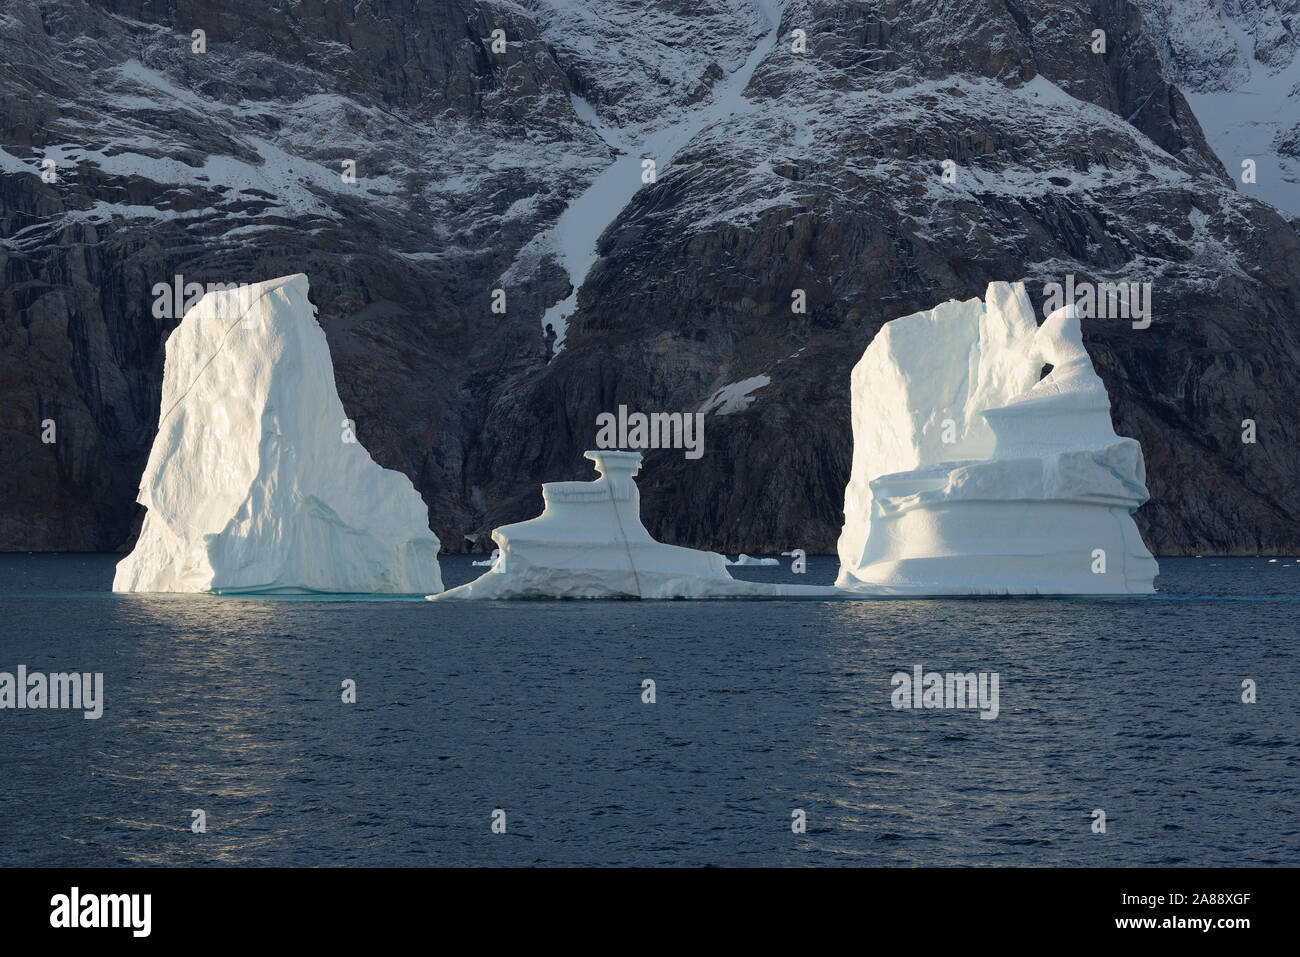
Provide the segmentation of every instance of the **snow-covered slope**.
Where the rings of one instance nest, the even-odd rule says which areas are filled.
[[[1240,191],[1266,201],[1292,216],[1300,216],[1300,3],[1295,0],[1139,0],[1159,39],[1161,54],[1172,77],[1182,88],[1207,138]],[[1253,182],[1243,180],[1243,162],[1254,162]]]

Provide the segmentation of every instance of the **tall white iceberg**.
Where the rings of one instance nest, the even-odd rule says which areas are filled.
[[[600,477],[591,482],[556,482],[543,484],[544,511],[538,518],[494,529],[492,536],[500,552],[496,564],[477,580],[429,598],[434,600],[540,598],[640,598],[647,599],[826,596],[834,589],[739,581],[730,577],[723,555],[661,543],[653,539],[641,522],[639,492],[634,479],[643,459],[639,452],[613,451],[587,451],[584,456],[593,461]]]
[[[159,429],[140,486],[138,501],[148,509],[136,547],[117,567],[113,590],[132,592],[256,592],[423,593],[442,589],[437,538],[428,528],[426,504],[405,475],[378,466],[355,438],[337,393],[326,335],[315,320],[306,275],[293,276],[208,294],[189,310],[167,341]]]
[[[1134,439],[1117,437],[1110,421],[1108,397],[1083,345],[1078,315],[1072,305],[1055,312],[1039,328],[1022,284],[991,283],[984,300],[955,301],[886,323],[854,368],[851,379],[853,466],[844,504],[845,522],[839,542],[839,587],[874,595],[1013,594],[1123,594],[1152,592],[1157,566],[1130,516],[1149,497],[1141,448]]]

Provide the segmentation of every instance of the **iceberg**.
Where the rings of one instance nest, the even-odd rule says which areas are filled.
[[[731,578],[723,555],[659,543],[641,523],[639,491],[634,480],[643,459],[639,452],[601,450],[583,453],[594,465],[600,477],[590,482],[556,482],[543,484],[544,511],[535,519],[494,529],[492,536],[498,547],[498,559],[491,569],[474,581],[428,598],[432,600],[488,600],[524,598],[625,598],[658,599],[761,597],[823,597],[834,594],[834,588],[747,582]]]
[[[258,284],[210,291],[190,309],[167,340],[159,427],[136,499],[148,509],[136,546],[117,566],[113,591],[247,593],[270,592],[423,593],[442,589],[438,538],[429,530],[426,505],[406,475],[380,467],[357,441],[338,395],[326,337],[314,317],[306,275],[295,275]]]
[[[1142,450],[1134,439],[1117,437],[1111,424],[1109,399],[1083,345],[1079,319],[1073,304],[1056,311],[1039,328],[1022,283],[990,283],[984,300],[952,301],[884,324],[850,376],[854,457],[845,499],[837,586],[863,595],[1150,594],[1159,567],[1143,543],[1131,514],[1148,499]]]

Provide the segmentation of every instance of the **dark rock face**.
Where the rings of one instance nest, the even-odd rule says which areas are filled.
[[[306,271],[332,348],[342,400],[372,456],[414,480],[447,551],[487,546],[490,528],[538,513],[541,481],[588,477],[597,414],[618,409],[693,412],[727,384],[767,375],[747,407],[706,414],[705,457],[688,461],[679,449],[650,452],[640,481],[646,527],[662,541],[724,550],[833,552],[850,461],[848,372],[883,322],[951,298],[982,296],[987,281],[1025,279],[1036,303],[1046,282],[1150,281],[1154,321],[1143,330],[1122,319],[1084,320],[1085,340],[1111,396],[1117,431],[1143,443],[1153,499],[1136,517],[1155,553],[1300,552],[1300,441],[1293,403],[1300,380],[1300,224],[1235,191],[1165,69],[1140,10],[1125,1],[790,2],[738,105],[695,136],[610,220],[558,356],[548,362],[539,318],[571,288],[546,231],[614,156],[570,94],[588,98],[599,121],[636,141],[709,105],[722,79],[771,35],[749,2],[572,4],[569,9],[435,0],[364,3],[122,2],[71,4],[17,0],[0,12],[0,459],[0,549],[114,549],[129,541],[139,510],[132,501],[157,423],[163,342],[180,317],[154,316],[155,283],[257,280]],[[60,181],[42,183],[40,160],[55,158]],[[190,30],[207,30],[207,53],[192,53]],[[1108,53],[1089,51],[1092,30],[1107,31]],[[1259,442],[1242,443],[1242,419],[1255,420]],[[493,288],[506,289],[507,313],[491,311]],[[56,421],[57,442],[41,442],[42,420]],[[508,52],[492,53],[490,36],[504,28]],[[793,30],[806,31],[807,52],[791,52]],[[356,160],[358,183],[339,177],[346,159]],[[807,312],[792,312],[792,290],[804,290]]]
[[[156,428],[164,342],[180,315],[154,316],[155,283],[253,281],[306,271],[333,351],[341,395],[362,440],[380,463],[410,475],[429,502],[434,527],[454,550],[473,515],[462,466],[483,414],[472,390],[505,370],[543,365],[542,341],[528,299],[546,294],[546,274],[502,316],[490,312],[490,289],[515,252],[605,160],[602,144],[573,117],[565,77],[527,19],[462,3],[281,4],[117,2],[92,4],[9,3],[0,36],[0,144],[9,156],[0,183],[0,270],[4,275],[0,500],[0,549],[114,549],[124,544],[139,519],[134,494]],[[509,57],[493,58],[487,40],[497,25],[510,37]],[[42,156],[57,157],[59,182],[44,184],[37,174]],[[567,163],[568,180],[550,176],[537,154]],[[191,29],[206,29],[207,52],[192,52]],[[40,422],[55,420],[58,441],[42,444]],[[342,182],[343,159],[356,161],[357,183]]]

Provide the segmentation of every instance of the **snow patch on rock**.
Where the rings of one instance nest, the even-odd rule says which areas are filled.
[[[750,406],[756,399],[751,393],[771,384],[771,378],[765,374],[761,374],[728,384],[720,388],[702,405],[698,411],[705,414],[714,413],[721,415],[727,415],[742,411]]]

